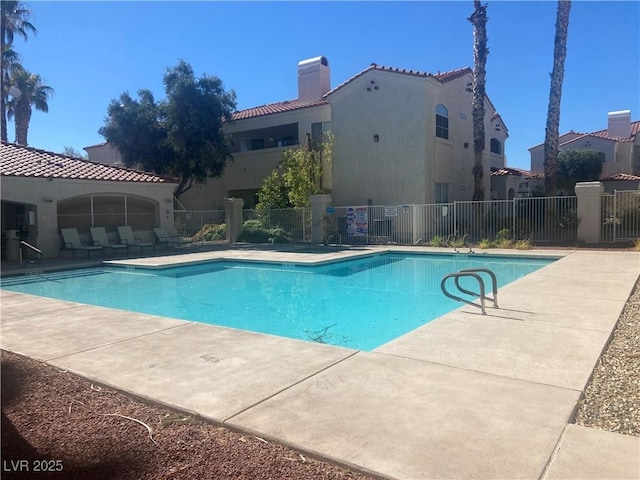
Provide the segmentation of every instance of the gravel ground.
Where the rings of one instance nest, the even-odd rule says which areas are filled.
[[[369,480],[373,477],[314,459],[288,447],[253,436],[236,432],[166,409],[143,403],[119,392],[94,385],[84,379],[25,357],[2,350],[2,478],[107,479],[215,479],[219,480],[304,479]],[[640,279],[620,317],[611,342],[595,369],[577,413],[576,424],[640,437]],[[49,473],[34,473],[36,467],[54,470]]]
[[[595,368],[592,377],[585,390],[584,397],[579,406],[576,418],[576,424],[629,435],[640,436],[640,279],[636,284],[633,292],[626,304],[620,317],[611,342]]]

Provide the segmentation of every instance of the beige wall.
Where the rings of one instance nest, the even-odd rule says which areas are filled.
[[[113,165],[120,166],[124,165],[120,152],[116,149],[112,148],[110,144],[104,143],[106,144],[86,147],[83,149],[87,152],[88,158],[91,161],[109,165]]]
[[[471,93],[466,91],[471,75],[443,84],[432,79],[399,73],[370,70],[329,96],[332,112],[332,128],[336,139],[333,166],[333,188],[332,195],[335,205],[348,205],[365,204],[369,200],[376,205],[386,204],[431,203],[435,202],[435,183],[449,184],[449,200],[470,200],[473,193],[473,134]],[[449,115],[449,139],[435,138],[435,106],[440,103],[446,105]],[[486,198],[489,198],[489,144],[488,139],[484,161]],[[487,102],[485,129],[489,138],[491,126],[490,117],[494,113]],[[496,135],[504,145],[506,135],[503,131]],[[379,141],[375,142],[374,135],[379,135]]]
[[[590,136],[584,136],[568,141],[565,139],[564,143],[559,147],[559,151],[574,150],[593,150],[597,152],[601,152],[605,154],[605,160],[601,177],[605,178],[619,173],[638,174],[638,160],[634,160],[634,156],[640,156],[640,153],[636,154],[633,152],[639,149],[633,142],[622,142]],[[544,174],[544,145],[539,145],[530,149],[531,161],[531,172],[535,174]],[[640,139],[636,140],[640,144]]]
[[[222,177],[210,179],[203,185],[196,185],[180,197],[180,202],[189,210],[223,210],[223,199],[229,196],[229,192],[241,190],[254,190],[259,189],[265,177],[278,166],[284,151],[289,148],[299,148],[300,145],[286,147],[279,147],[233,153],[233,160],[228,163]],[[306,134],[311,132],[311,123],[331,121],[330,105],[321,105],[291,111],[231,122],[224,126],[225,135],[231,135],[247,131],[256,130],[298,123],[298,139],[301,145],[306,141]]]
[[[88,181],[63,179],[28,178],[6,176],[2,177],[2,201],[26,204],[36,212],[36,225],[33,231],[37,231],[37,237],[27,239],[42,250],[45,258],[59,256],[60,243],[57,219],[57,203],[62,200],[79,196],[101,194],[117,194],[141,197],[156,204],[157,208],[156,212],[158,225],[166,228],[170,231],[174,231],[173,214],[173,191],[176,184],[152,184],[128,182]]]

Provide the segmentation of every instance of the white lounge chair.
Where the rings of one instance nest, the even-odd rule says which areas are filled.
[[[87,253],[88,258],[92,251],[98,251],[102,254],[104,253],[104,249],[100,246],[90,245],[84,245],[81,241],[78,232],[76,228],[62,228],[61,232],[63,239],[64,245],[64,249],[72,252],[72,256],[75,257],[76,251],[80,250],[88,252]]]
[[[93,240],[94,245],[100,246],[106,249],[109,248],[114,253],[118,250],[127,250],[127,246],[123,244],[117,243],[110,243],[107,234],[105,227],[91,227],[90,230],[91,236]]]
[[[157,244],[164,245],[164,246],[175,245],[178,247],[189,244],[192,245],[192,241],[188,239],[184,239],[180,237],[176,236],[172,236],[168,235],[165,229],[160,227],[157,227],[153,229],[157,239]]]
[[[143,247],[151,247],[155,253],[155,244],[142,242],[140,238],[136,238],[132,229],[131,226],[118,226],[118,231],[120,242],[128,247],[139,247],[142,253]]]

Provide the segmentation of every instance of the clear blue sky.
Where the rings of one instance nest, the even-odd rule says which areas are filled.
[[[22,54],[24,67],[42,76],[55,90],[48,113],[34,112],[28,136],[30,146],[60,152],[68,145],[81,152],[83,147],[105,141],[97,132],[103,124],[109,102],[126,90],[134,95],[141,88],[151,89],[158,98],[165,98],[161,79],[167,67],[175,66],[180,57],[192,65],[197,75],[215,75],[237,94],[238,109],[297,98],[297,62],[323,54],[330,62],[332,88],[373,64],[435,73],[473,65],[471,24],[467,20],[473,9],[472,0],[440,2],[86,2],[24,2],[32,8],[38,33],[26,42],[17,39],[15,49]],[[561,133],[570,129],[587,133],[606,128],[608,111],[632,109],[632,120],[640,119],[640,2],[574,1],[572,6],[562,102]],[[487,93],[507,125],[510,136],[505,145],[509,166],[529,169],[529,147],[543,142],[549,92],[557,2],[489,1],[487,26],[490,52],[487,65]],[[13,123],[9,124],[9,141],[14,139]]]

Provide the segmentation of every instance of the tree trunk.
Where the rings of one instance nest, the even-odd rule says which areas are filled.
[[[3,11],[0,17],[0,64],[2,67],[0,70],[0,74],[2,86],[0,93],[0,141],[7,141],[8,137],[7,126],[6,101],[7,99],[5,90],[9,91],[5,82],[7,79],[6,74],[5,53],[6,19]]]
[[[569,18],[571,4],[570,0],[559,0],[558,4],[555,37],[553,67],[551,75],[551,83],[544,146],[544,160],[545,192],[546,196],[555,196],[557,192],[557,164],[559,133],[561,99],[565,60],[567,51],[567,42]]]
[[[15,128],[15,140],[17,144],[27,146],[27,138],[29,125],[32,112],[31,107],[28,101],[23,101],[23,98],[20,98],[17,103],[14,116]]]
[[[474,164],[472,172],[474,177],[473,201],[482,201],[485,197],[484,186],[483,157],[485,146],[485,134],[484,123],[485,111],[484,107],[486,75],[486,60],[488,55],[486,25],[488,18],[486,14],[487,5],[482,6],[479,0],[474,0],[474,12],[468,20],[474,25],[474,64],[473,87],[473,110]]]

